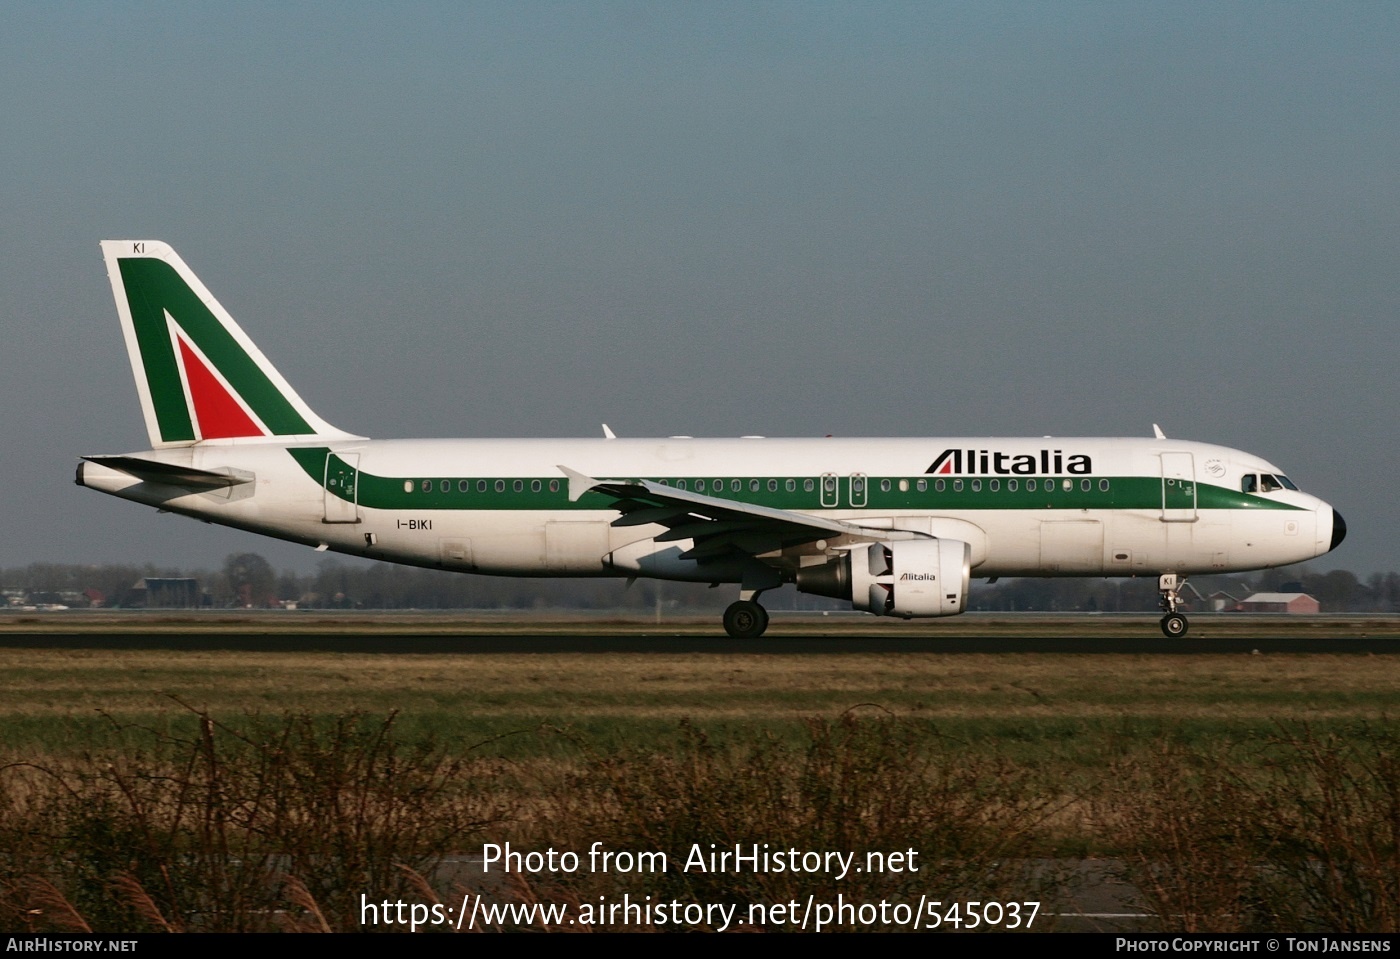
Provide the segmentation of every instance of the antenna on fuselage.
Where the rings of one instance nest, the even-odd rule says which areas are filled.
[[[1160,440],[1166,439],[1167,437],[1158,424],[1154,423],[1153,425],[1154,437]]]

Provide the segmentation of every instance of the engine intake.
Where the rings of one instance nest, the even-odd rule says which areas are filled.
[[[963,541],[947,539],[928,539],[862,544],[829,563],[799,570],[796,579],[799,591],[848,600],[854,607],[880,615],[891,615],[906,618],[956,615],[964,611],[970,581],[971,547]]]

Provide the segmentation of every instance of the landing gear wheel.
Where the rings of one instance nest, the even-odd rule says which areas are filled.
[[[1161,629],[1167,638],[1179,638],[1186,635],[1189,625],[1186,617],[1178,611],[1182,604],[1179,592],[1180,588],[1185,585],[1185,578],[1175,573],[1164,573],[1159,576],[1159,591],[1161,595],[1160,605],[1165,614],[1160,622]]]
[[[750,639],[757,638],[765,632],[769,622],[769,617],[765,609],[756,602],[749,600],[740,600],[730,605],[724,612],[723,621],[725,629],[730,637],[740,639]]]
[[[1179,613],[1170,613],[1161,619],[1160,623],[1163,634],[1170,638],[1178,638],[1186,635],[1189,625],[1186,617]]]

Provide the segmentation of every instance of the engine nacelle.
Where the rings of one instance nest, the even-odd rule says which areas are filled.
[[[963,541],[947,539],[928,539],[862,544],[831,563],[799,570],[797,574],[798,590],[849,600],[854,607],[880,615],[892,615],[906,618],[956,615],[964,611],[970,581],[971,547]]]

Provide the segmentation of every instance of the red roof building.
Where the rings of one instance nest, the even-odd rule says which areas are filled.
[[[1273,612],[1303,614],[1315,614],[1320,612],[1320,604],[1315,598],[1303,593],[1261,593],[1251,595],[1240,603],[1240,609],[1245,612]]]

